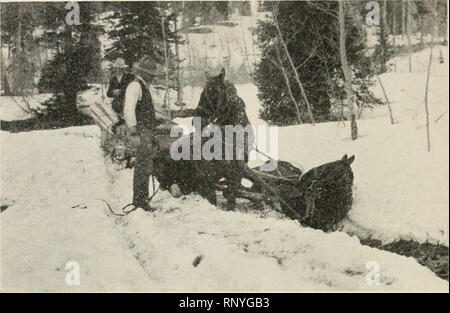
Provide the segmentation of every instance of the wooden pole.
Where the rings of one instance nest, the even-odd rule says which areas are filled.
[[[402,16],[401,22],[402,38],[403,40],[405,36],[405,16],[406,18],[405,13],[406,13],[405,11],[405,7],[404,0],[401,0],[401,7],[402,11],[401,14],[402,12],[401,18]]]
[[[347,103],[351,116],[351,136],[352,140],[356,140],[358,137],[358,132],[355,113],[354,110],[352,98],[352,75],[349,69],[346,53],[345,38],[346,40],[345,25],[344,4],[343,0],[338,2],[339,8],[339,15],[340,37],[340,55],[343,73],[344,73],[347,95]]]
[[[407,29],[407,33],[408,51],[408,56],[409,72],[412,72],[412,57],[411,38],[411,6],[410,1],[407,1],[407,26],[406,24]]]
[[[175,51],[176,55],[177,75],[177,105],[181,108],[183,104],[183,91],[182,80],[181,63],[179,49],[179,45],[178,40],[175,40]],[[178,32],[178,28],[177,21],[175,18],[174,26],[174,30],[177,35]]]
[[[429,60],[427,70],[426,86],[425,91],[425,101],[426,125],[427,147],[427,151],[431,151],[430,127],[429,115],[428,96],[429,88],[429,84],[431,68],[433,54],[434,38],[437,33],[438,33],[437,12],[437,0],[435,0],[434,14],[435,16],[435,25],[434,30],[432,33]]]
[[[396,9],[395,11],[396,5],[394,1],[392,4],[393,16],[392,24],[392,28],[393,44],[395,50],[396,42]]]
[[[165,72],[166,86],[165,105],[168,112],[168,116],[171,121],[171,113],[169,97],[170,88],[169,83],[169,69],[167,47],[166,37],[165,26],[165,17],[162,17],[161,21],[163,37],[164,45],[165,66]]]

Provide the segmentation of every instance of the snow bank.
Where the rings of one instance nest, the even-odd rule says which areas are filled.
[[[355,161],[352,165],[355,177],[354,184],[354,202],[347,221],[343,223],[344,231],[357,234],[361,238],[373,238],[388,242],[404,239],[411,239],[421,242],[428,241],[448,245],[448,139],[439,142],[438,134],[446,134],[437,126],[432,129],[434,138],[432,152],[426,152],[426,138],[425,129],[416,130],[415,123],[404,122],[391,126],[387,120],[366,120],[358,122],[360,137],[357,141],[351,142],[348,124],[345,128],[335,123],[329,123],[318,126],[290,127],[279,130],[280,141],[279,154],[280,159],[300,163],[307,169],[340,158],[345,154],[356,155]]]
[[[16,205],[3,212],[1,217],[2,231],[1,259],[2,273],[0,287],[2,291],[15,292],[100,292],[104,291],[117,292],[148,291],[157,290],[154,284],[150,281],[122,239],[114,229],[113,223],[98,206],[97,209],[84,210],[77,208],[36,206],[32,208],[27,208]],[[71,286],[66,283],[66,276],[70,272],[66,266],[69,261],[78,262],[80,271],[80,286]]]
[[[445,55],[445,64],[439,64],[439,47],[435,46],[430,78],[429,105],[431,129],[431,152],[427,152],[424,100],[426,77],[426,67],[429,55],[429,48],[412,55],[413,72],[409,73],[408,56],[396,57],[392,61],[396,66],[397,72],[391,72],[380,75],[391,104],[396,124],[390,125],[388,109],[386,105],[364,110],[358,123],[360,138],[351,142],[349,123],[334,122],[311,125],[302,125],[278,128],[278,158],[301,166],[306,170],[324,163],[339,159],[345,154],[357,156],[352,166],[355,175],[354,190],[354,203],[348,220],[343,223],[343,230],[351,234],[356,234],[361,238],[371,238],[380,240],[386,243],[402,239],[438,243],[448,246],[449,238],[448,153],[449,146],[448,111],[448,55]],[[257,115],[260,105],[257,95],[257,88],[252,84],[237,86],[238,93],[245,101],[249,118],[254,126],[264,124]],[[373,90],[378,97],[385,99],[378,83]],[[259,149],[276,158],[275,153],[260,146]],[[254,154],[256,160],[249,162],[253,167],[262,163]]]
[[[92,126],[14,134],[1,132],[2,150],[2,202],[13,204],[0,214],[1,228],[2,290],[9,291],[202,291],[234,291],[369,290],[427,290],[448,291],[448,283],[438,278],[428,269],[419,265],[415,260],[361,245],[357,238],[340,232],[328,234],[312,229],[302,228],[297,222],[283,218],[269,211],[226,212],[193,195],[174,200],[167,192],[160,192],[152,203],[158,210],[154,213],[136,211],[124,218],[114,218],[100,199],[106,199],[116,211],[131,199],[131,185],[132,171],[123,169],[105,160],[99,148],[98,128]],[[65,266],[69,260],[79,262],[81,275],[80,286],[67,286]],[[381,270],[380,285],[370,286],[365,282],[369,271],[365,266],[370,261],[378,262]]]
[[[448,290],[448,283],[436,278],[429,270],[418,265],[414,259],[403,257],[361,245],[357,238],[339,232],[327,234],[317,230],[303,228],[295,221],[270,217],[261,217],[255,212],[251,214],[221,211],[204,200],[195,196],[189,196],[184,199],[172,199],[168,193],[163,193],[152,203],[159,208],[155,213],[150,214],[140,211],[126,217],[121,223],[122,233],[132,245],[132,249],[151,278],[161,284],[162,290],[191,291],[323,291],[363,290],[370,291],[390,290]],[[365,280],[369,272],[366,268],[366,263],[376,261],[381,267],[381,280],[379,285],[370,287]]]
[[[114,230],[114,222],[103,213],[101,202],[94,199],[106,197],[108,184],[103,157],[99,148],[98,131],[97,127],[75,127],[53,131],[38,131],[26,133],[12,134],[1,132],[2,154],[1,164],[2,194],[2,203],[14,204],[1,213],[1,289],[7,291],[132,291],[155,290],[122,239]],[[67,286],[65,280],[67,272],[65,268],[68,261],[78,262],[80,266],[80,286]],[[87,202],[98,209],[83,210],[71,207]]]
[[[52,94],[38,94],[30,97],[12,96],[2,96],[0,99],[0,114],[1,120],[8,121],[16,120],[20,120],[27,119],[33,116],[28,111],[29,109],[38,110],[44,107],[40,104],[42,103],[50,98]]]

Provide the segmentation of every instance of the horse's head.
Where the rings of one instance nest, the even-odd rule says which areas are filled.
[[[239,124],[246,125],[248,124],[248,120],[245,114],[245,105],[242,100],[237,95],[237,90],[229,81],[225,80],[225,70],[223,67],[221,71],[217,76],[210,77],[207,73],[207,81],[201,95],[197,110],[202,117],[217,125],[234,125]]]
[[[225,80],[225,70],[223,67],[221,71],[217,76],[210,77],[208,73],[206,73],[207,81],[201,95],[200,101],[200,105],[204,105],[210,107],[214,107],[219,108],[225,105],[226,103],[227,82]]]

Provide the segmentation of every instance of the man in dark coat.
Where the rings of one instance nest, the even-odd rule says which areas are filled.
[[[125,91],[129,83],[134,80],[134,75],[130,73],[126,72],[127,66],[122,58],[118,58],[112,66],[113,71],[114,75],[110,78],[109,86],[107,92],[107,97],[113,98],[112,105],[113,110],[121,116],[123,112],[124,99],[125,95]]]

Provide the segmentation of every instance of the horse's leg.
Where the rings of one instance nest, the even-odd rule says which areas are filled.
[[[236,205],[236,198],[237,192],[241,185],[242,177],[243,179],[241,168],[245,166],[244,161],[238,160],[234,161],[224,161],[223,168],[224,170],[225,182],[227,186],[227,190],[223,192],[223,195],[227,201],[227,205],[226,206],[227,210],[234,210]]]
[[[217,204],[216,191],[214,186],[215,182],[214,177],[208,176],[209,172],[211,169],[205,161],[191,161],[194,177],[196,177],[195,182],[194,190],[197,190],[201,197],[205,198],[207,200],[212,204],[216,206]]]
[[[216,206],[217,204],[217,199],[216,194],[214,189],[210,190],[208,187],[208,189],[204,194],[200,194],[204,197],[213,205]]]
[[[298,214],[284,199],[280,197],[278,193],[271,185],[266,182],[252,170],[248,167],[246,163],[242,161],[237,169],[231,169],[230,173],[231,173],[242,178],[245,178],[249,180],[253,183],[258,185],[262,190],[262,191],[267,192],[273,196],[273,199],[279,201],[281,204],[287,211],[286,213],[292,218],[301,220]]]
[[[236,178],[232,179],[227,179],[226,181],[228,188],[228,190],[223,193],[223,195],[226,199],[227,200],[227,204],[226,206],[227,210],[234,210],[236,205],[236,193],[239,187],[241,179],[239,178]]]

